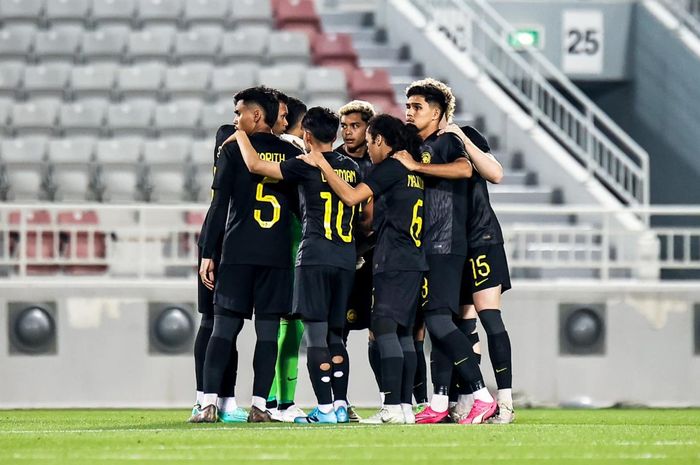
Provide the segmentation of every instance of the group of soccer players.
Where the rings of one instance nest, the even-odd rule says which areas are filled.
[[[235,124],[223,126],[217,131],[211,204],[199,236],[199,310],[203,314],[195,343],[197,398],[190,422],[223,422],[370,423],[511,423],[514,419],[511,391],[511,348],[500,310],[501,293],[511,287],[501,229],[489,201],[486,182],[500,182],[504,170],[490,153],[487,141],[474,129],[450,124],[456,103],[450,88],[438,81],[424,78],[407,87],[406,123],[388,114],[376,115],[371,103],[352,100],[337,112],[321,107],[307,108],[301,101],[260,85],[235,94]],[[369,328],[369,359],[381,393],[382,408],[372,417],[361,420],[347,400],[349,362],[346,344],[349,330]],[[245,320],[253,317],[256,336],[252,406],[247,412],[236,404],[237,339]],[[294,404],[298,354],[302,336],[306,343],[308,372],[318,404],[308,415]],[[476,325],[477,314],[488,336],[488,347],[498,387],[497,399],[486,389],[479,365],[480,349]],[[431,339],[431,374],[434,393],[428,403],[423,342],[426,330]],[[343,145],[333,148],[340,127]]]

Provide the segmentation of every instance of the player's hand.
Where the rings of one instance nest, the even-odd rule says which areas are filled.
[[[319,167],[324,158],[322,152],[316,151],[318,150],[314,150],[302,156],[304,161],[310,165],[315,167]]]
[[[403,150],[394,154],[392,157],[396,159],[400,162],[410,171],[415,171],[419,168],[420,164],[414,160],[410,153],[404,150]]]
[[[463,133],[459,126],[454,123],[452,123],[447,125],[443,128],[439,130],[438,135],[441,135],[447,133],[451,133],[455,134],[459,136]]]
[[[199,275],[202,282],[208,289],[213,290],[214,288],[214,263],[212,259],[207,258],[203,258],[199,270]]]

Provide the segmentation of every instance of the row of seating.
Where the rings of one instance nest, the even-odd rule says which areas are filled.
[[[203,22],[224,24],[255,23],[268,24],[272,16],[272,6],[270,0],[0,0],[0,16],[4,21],[23,22],[38,24],[77,23],[93,26],[116,23],[126,23],[138,26],[149,22],[190,24]]]
[[[108,61],[131,63],[147,60],[161,60],[172,62],[204,61],[221,63],[238,62],[267,63],[309,63],[311,42],[306,34],[296,31],[271,31],[266,27],[252,27],[248,25],[230,29],[219,26],[199,26],[184,30],[178,30],[173,26],[157,25],[135,31],[126,26],[105,26],[95,30],[86,30],[79,26],[57,26],[42,31],[31,25],[13,25],[2,28],[0,32],[0,60],[8,59],[42,63],[59,60],[78,63]]]
[[[114,99],[145,96],[166,99],[176,97],[194,97],[213,100],[223,96],[232,96],[234,91],[262,83],[284,90],[302,98],[308,96],[345,98],[347,86],[346,77],[341,70],[325,67],[314,67],[291,65],[267,66],[262,67],[251,64],[239,64],[221,67],[215,67],[209,64],[192,64],[169,67],[161,63],[149,63],[121,67],[115,63],[75,66],[65,63],[26,66],[19,63],[5,62],[0,64],[0,95],[21,99],[26,96],[37,97],[59,97],[67,100],[84,97],[100,97]],[[359,73],[351,79],[364,79]]]

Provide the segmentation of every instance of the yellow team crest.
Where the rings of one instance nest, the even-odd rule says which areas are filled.
[[[431,163],[431,156],[430,152],[426,151],[424,151],[421,155],[421,161],[423,164],[427,164]]]
[[[357,321],[358,316],[356,311],[353,309],[349,309],[346,313],[346,319],[349,323],[353,323]]]

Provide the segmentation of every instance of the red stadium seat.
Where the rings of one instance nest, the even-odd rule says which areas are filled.
[[[353,72],[350,82],[350,88],[352,97],[356,99],[360,99],[369,101],[382,109],[382,111],[386,111],[396,106],[394,91],[390,83],[388,73],[384,70],[364,70],[360,69]]]
[[[41,264],[42,260],[52,261],[57,256],[56,249],[58,243],[55,232],[48,228],[52,222],[50,213],[45,210],[37,210],[27,213],[26,220],[27,227],[25,250],[27,260],[34,263],[27,266],[27,274],[37,275],[52,274],[59,271],[59,266],[52,264]],[[19,211],[9,213],[9,224],[15,226],[10,228],[10,255],[17,258],[21,252],[21,216]]]
[[[96,231],[92,228],[80,228],[72,227],[68,229],[60,228],[60,235],[62,243],[61,256],[66,259],[98,260],[106,258],[106,239],[104,233]],[[57,215],[57,224],[64,226],[75,225],[95,226],[99,224],[98,218],[95,211],[76,211],[72,212],[62,212]],[[64,267],[64,273],[75,275],[103,273],[107,270],[107,265],[68,265]]]
[[[317,65],[339,67],[344,70],[349,82],[352,75],[356,69],[358,58],[350,35],[341,33],[339,34],[326,34],[318,35],[312,43],[312,51],[314,56],[314,60]]]
[[[314,40],[315,37],[322,32],[320,19],[316,12],[313,0],[274,0],[273,7],[276,18],[277,29],[294,30],[303,32],[308,35],[310,40]]]

